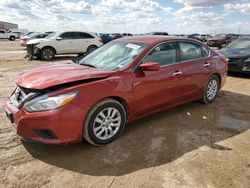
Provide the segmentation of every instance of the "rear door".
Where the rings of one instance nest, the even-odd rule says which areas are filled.
[[[142,72],[138,67],[137,71],[134,74],[134,82],[133,86],[134,94],[134,113],[139,116],[161,109],[172,106],[181,96],[181,87],[183,82],[182,71],[182,65],[178,63],[178,58],[177,47],[176,43],[172,42],[168,42],[159,45],[152,50],[143,60],[141,63],[152,62],[156,62],[160,64],[160,70],[156,71],[146,71]]]
[[[75,43],[76,43],[77,53],[84,53],[86,52],[88,47],[92,44],[94,44],[93,40],[96,38],[91,35],[87,33],[83,32],[75,32],[77,37],[77,39]]]
[[[182,91],[183,95],[181,101],[182,102],[186,102],[195,99],[201,98],[203,94],[203,89],[207,81],[209,76],[213,71],[215,68],[211,57],[210,56],[210,50],[206,47],[197,43],[182,41],[184,42],[179,42],[180,56],[180,60],[183,67],[183,84]]]

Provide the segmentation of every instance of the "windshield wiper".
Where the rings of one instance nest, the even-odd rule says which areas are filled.
[[[84,63],[80,63],[80,65],[87,66],[95,68],[98,68],[95,66],[90,64]]]

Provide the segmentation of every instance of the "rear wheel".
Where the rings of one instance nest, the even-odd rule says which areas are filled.
[[[92,52],[97,49],[97,46],[93,45],[92,45],[88,47],[86,53],[87,54],[91,53]]]
[[[46,47],[42,48],[42,49],[40,53],[40,55],[41,59],[47,61],[53,59],[55,56],[55,50],[53,48],[49,47]]]
[[[10,36],[9,40],[11,41],[15,41],[15,36]]]
[[[116,139],[122,132],[125,126],[126,120],[126,113],[124,108],[122,104],[121,105],[118,101],[111,99],[106,99],[96,104],[90,111],[87,116],[85,120],[83,131],[83,135],[86,141],[87,140],[91,145],[101,146],[109,143]]]
[[[220,82],[218,76],[214,75],[210,77],[206,86],[204,90],[203,96],[203,100],[202,101],[206,104],[210,103],[214,101],[217,95],[219,90],[219,86]]]

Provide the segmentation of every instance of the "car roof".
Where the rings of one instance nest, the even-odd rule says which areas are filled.
[[[180,37],[170,36],[159,36],[156,35],[152,36],[139,36],[129,37],[117,39],[117,40],[121,41],[136,42],[147,43],[152,44],[159,43],[163,42],[172,41],[182,40],[187,41],[200,43],[199,41],[192,39]]]

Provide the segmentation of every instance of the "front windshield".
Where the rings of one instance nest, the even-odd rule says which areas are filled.
[[[215,35],[214,38],[225,38],[225,35],[221,34],[217,34],[219,35]]]
[[[238,39],[240,40],[236,40],[232,42],[229,44],[228,44],[227,48],[241,48],[250,49],[250,40],[244,40]]]
[[[96,67],[96,68],[107,69],[116,70],[114,69],[122,68],[128,65],[149,45],[146,43],[133,42],[119,41],[113,41],[111,42],[106,44],[96,50],[79,61],[78,63],[82,65],[86,64],[89,65]]]
[[[54,32],[50,34],[46,37],[44,38],[48,39],[52,39],[57,36],[58,32]]]

